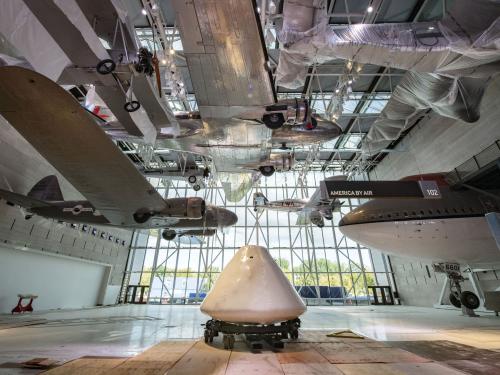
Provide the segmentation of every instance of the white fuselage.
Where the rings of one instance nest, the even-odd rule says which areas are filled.
[[[484,217],[466,217],[462,218],[449,218],[421,220],[374,222],[349,225],[340,227],[341,232],[353,240],[363,245],[389,253],[405,256],[423,258],[435,261],[439,260],[444,261],[461,263],[482,268],[490,268],[495,262],[500,264],[500,252]]]
[[[339,224],[340,231],[351,239],[365,246],[393,254],[437,261],[457,262],[477,268],[496,268],[495,264],[500,265],[500,251],[484,215],[490,212],[497,212],[500,208],[500,200],[494,197],[499,191],[491,191],[487,195],[468,190],[454,190],[441,186],[442,199],[373,199],[361,205],[343,217]]]
[[[273,210],[291,212],[295,212],[302,211],[306,205],[308,201],[300,199],[284,199],[286,200],[273,201],[261,206],[261,207]]]

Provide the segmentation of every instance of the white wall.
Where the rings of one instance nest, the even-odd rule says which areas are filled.
[[[43,254],[4,247],[0,245],[0,313],[10,313],[11,309],[17,304],[17,293],[34,294],[39,296],[33,304],[35,310],[42,310],[62,308],[76,308],[96,306],[103,283],[107,283],[108,272],[106,272],[107,266],[48,254]]]

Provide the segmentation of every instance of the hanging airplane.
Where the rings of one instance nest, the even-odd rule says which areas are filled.
[[[479,191],[451,186],[444,178],[444,174],[426,174],[406,177],[402,180],[433,180],[437,181],[442,197],[441,199],[406,198],[374,199],[362,204],[342,218],[339,223],[339,230],[349,238],[365,246],[396,255],[428,259],[439,262],[437,270],[443,269],[449,276],[453,287],[459,287],[458,283],[461,279],[459,263],[475,269],[500,269],[500,252],[485,217],[487,213],[500,211],[500,190],[497,184],[492,184]],[[464,299],[455,293],[449,301],[458,301],[457,305],[464,304]],[[470,306],[476,306],[479,302],[476,298]]]
[[[314,115],[310,100],[303,98],[277,98],[270,60],[268,56],[259,15],[254,0],[202,0],[194,2],[175,0],[172,4],[180,31],[183,48],[181,57],[171,53],[170,44],[158,52],[166,62],[161,64],[154,63],[150,53],[136,45],[134,37],[129,41],[129,29],[125,28],[126,43],[115,43],[112,28],[106,22],[96,29],[90,26],[96,16],[84,2],[78,2],[79,11],[77,16],[62,3],[49,7],[34,1],[25,2],[38,21],[44,32],[48,32],[61,50],[54,55],[54,60],[71,61],[61,72],[52,76],[59,84],[83,86],[102,100],[84,103],[113,139],[149,143],[157,149],[165,148],[197,153],[211,159],[214,167],[212,171],[223,184],[226,197],[231,201],[240,199],[250,189],[256,177],[272,175],[275,171],[286,170],[288,166],[276,164],[271,155],[273,148],[322,143],[338,137],[342,132],[338,125]],[[174,98],[186,100],[179,92],[194,94],[199,112],[173,114],[155,92],[161,95],[163,85],[168,86]],[[173,83],[166,77],[181,75],[175,63],[180,59],[188,65],[190,81]],[[150,19],[157,40],[162,40],[164,24],[156,23],[162,16],[158,6]],[[98,18],[114,19],[116,12],[113,6],[104,6]],[[66,25],[64,34],[54,25]],[[73,19],[78,16],[84,17],[79,23]],[[150,77],[154,70],[157,80]],[[112,111],[106,111],[105,103]],[[139,61],[132,61],[138,55]],[[29,61],[34,67],[36,61]],[[184,88],[176,87],[182,83]]]
[[[304,99],[293,99],[277,100],[265,44],[262,35],[261,23],[253,0],[217,1],[204,0],[193,2],[177,0],[172,2],[183,45],[183,56],[187,64],[199,112],[186,114],[177,119],[182,136],[158,132],[155,147],[193,152],[209,157],[213,162],[217,175],[225,181],[223,173],[237,174],[240,178],[223,185],[228,199],[239,198],[242,194],[232,194],[237,190],[249,191],[254,174],[269,176],[276,171],[287,170],[289,166],[277,164],[271,153],[274,146],[278,147],[320,143],[337,138],[341,133],[341,128],[336,124],[314,115],[309,101]]]
[[[260,192],[254,193],[253,199],[254,211],[258,211],[266,209],[272,210],[298,213],[297,225],[305,225],[311,223],[316,225],[321,228],[324,227],[324,219],[329,220],[333,220],[333,212],[338,212],[343,202],[336,199],[333,201],[322,196],[321,189],[318,187],[312,196],[308,199],[295,199],[291,198],[274,201],[270,201]],[[324,180],[345,180],[346,176],[333,176]]]
[[[178,234],[213,234],[216,228],[236,224],[237,218],[235,214],[225,209],[207,205],[203,199],[198,197],[164,199],[147,181],[123,152],[119,150],[113,142],[95,122],[89,113],[61,87],[46,77],[31,70],[13,66],[0,67],[0,114],[50,163],[89,201],[64,202],[55,178],[44,179],[26,196],[4,190],[0,190],[0,196],[29,210],[33,213],[63,221],[110,225],[128,228],[165,228],[162,235],[166,239],[173,239]]]

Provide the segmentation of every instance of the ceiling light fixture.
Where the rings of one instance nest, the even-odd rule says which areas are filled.
[[[141,11],[143,15],[147,15],[147,11],[143,8]]]
[[[373,11],[373,7],[371,6],[370,6],[367,8],[367,12],[370,13],[374,12]]]

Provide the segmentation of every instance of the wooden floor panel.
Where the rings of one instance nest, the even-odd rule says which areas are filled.
[[[386,343],[365,339],[333,338],[326,337],[324,331],[308,331],[295,342],[286,343],[284,349],[274,349],[267,347],[261,350],[250,350],[242,340],[238,339],[233,350],[223,350],[221,337],[216,338],[211,346],[201,341],[165,341],[132,358],[114,358],[84,357],[67,363],[46,373],[52,375],[70,374],[83,375],[93,374],[173,375],[247,375],[254,374],[277,375],[320,375],[324,374],[341,375],[455,375],[464,374],[442,362],[424,357],[399,348],[390,346]],[[472,363],[462,367],[474,367]],[[425,350],[418,346],[420,353]]]
[[[215,346],[208,345],[201,341],[199,341],[166,373],[169,375],[185,375],[200,374],[221,375],[225,375],[231,351],[225,350],[219,346],[215,347]]]

